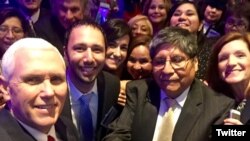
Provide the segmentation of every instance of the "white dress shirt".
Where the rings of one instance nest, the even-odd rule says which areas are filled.
[[[162,122],[162,119],[164,115],[168,108],[167,107],[166,102],[165,100],[167,96],[164,91],[161,90],[161,96],[159,111],[157,118],[157,120],[154,134],[153,139],[153,141],[156,141],[158,137],[160,130]],[[183,106],[186,100],[188,92],[189,92],[190,87],[188,87],[180,96],[175,99],[177,103],[176,108],[174,110],[174,124],[175,126],[179,117]]]

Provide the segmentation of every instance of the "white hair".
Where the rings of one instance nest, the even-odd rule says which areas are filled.
[[[43,39],[39,38],[23,38],[15,42],[7,49],[2,58],[1,69],[2,67],[2,73],[3,77],[7,80],[9,80],[14,70],[16,58],[15,60],[15,54],[19,52],[17,51],[23,50],[34,49],[53,49],[58,55],[62,60],[65,67],[65,63],[63,58],[57,48],[47,41]],[[25,56],[25,54],[22,55]]]

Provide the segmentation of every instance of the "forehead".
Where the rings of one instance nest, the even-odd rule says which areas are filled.
[[[193,4],[187,3],[183,3],[185,4],[181,4],[180,7],[179,5],[175,11],[195,11],[197,14],[197,12]]]
[[[151,2],[151,6],[153,4],[164,4],[165,2],[165,0],[152,0]]]
[[[82,6],[81,1],[79,0],[56,0],[57,4],[61,6],[68,7],[77,7],[81,8]]]
[[[40,49],[26,49],[20,50],[19,48],[15,54],[15,68],[18,68],[18,70],[46,70],[50,68],[54,68],[53,72],[54,71],[59,71],[64,70],[64,64],[63,60],[60,56],[59,53],[52,49],[42,49],[38,48]]]
[[[226,53],[234,52],[237,51],[241,50],[245,52],[245,53],[249,52],[249,46],[248,48],[247,43],[242,40],[234,40],[224,45],[221,50],[219,54]]]
[[[156,48],[156,52],[155,56],[160,55],[164,55],[162,54],[167,55],[171,55],[173,54],[178,55],[182,55],[187,56],[179,47],[171,44],[165,43],[161,45]]]
[[[0,25],[14,25],[21,26],[21,22],[18,17],[16,17],[12,16],[14,17],[9,17],[5,19],[5,21]]]
[[[72,30],[69,37],[69,44],[83,44],[81,43],[90,44],[97,44],[97,45],[105,47],[104,35],[103,34],[99,29],[88,25],[83,25],[73,28]]]

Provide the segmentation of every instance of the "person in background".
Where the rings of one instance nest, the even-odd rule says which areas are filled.
[[[211,54],[209,66],[209,70],[207,76],[207,81],[209,86],[216,91],[224,94],[235,99],[236,103],[236,108],[245,98],[249,104],[250,94],[250,56],[250,34],[248,33],[230,32],[220,38],[214,46]],[[241,119],[238,120],[230,118],[225,120],[225,124],[246,124],[246,123],[250,124],[250,119],[247,110],[239,111],[243,113],[242,114]]]
[[[38,37],[40,37],[48,41],[58,48],[62,55],[63,53],[63,49],[65,37],[66,30],[75,22],[84,18],[84,13],[86,4],[86,0],[51,0],[51,10],[52,14],[45,17],[40,21],[35,23],[34,27]]]
[[[117,101],[120,88],[120,82],[118,78],[113,75],[102,70],[105,63],[105,56],[107,48],[107,43],[104,31],[102,29],[96,22],[89,20],[81,20],[72,25],[72,26],[67,32],[66,36],[65,49],[65,58],[68,65],[67,68],[67,80],[69,88],[69,95],[66,101],[63,111],[62,115],[63,115],[71,119],[77,128],[82,140],[89,141],[99,141],[103,138],[106,133],[106,128],[107,124],[117,117],[113,115],[109,116],[108,112],[116,109]]]
[[[198,68],[198,61],[196,55],[198,47],[196,37],[186,29],[182,29],[178,27],[166,27],[155,35],[150,46],[150,54],[152,59],[153,69],[153,79],[145,79],[132,81],[127,84],[127,102],[119,118],[118,118],[109,126],[111,133],[106,136],[102,141],[110,141],[114,140],[119,141],[127,141],[131,140],[136,141],[159,141],[166,140],[181,141],[185,140],[200,141],[206,141],[211,140],[211,135],[212,125],[223,124],[223,120],[227,117],[229,111],[234,105],[234,100],[229,98],[224,95],[215,92],[197,79],[195,79],[195,72]],[[167,130],[171,128],[173,130]]]
[[[1,89],[7,100],[7,108],[2,109],[0,112],[0,123],[4,133],[0,130],[1,139],[8,138],[13,141],[46,141],[50,140],[55,141],[61,140],[66,141],[78,141],[79,139],[77,132],[72,122],[69,120],[60,116],[67,94],[66,71],[66,66],[63,58],[57,49],[53,45],[42,39],[34,38],[25,38],[19,40],[9,47],[9,48],[5,53],[3,57],[1,66],[2,70],[2,76],[0,80],[0,86],[5,89]]]
[[[22,38],[26,37],[26,36],[28,32],[28,23],[25,18],[17,9],[9,7],[5,7],[5,8],[0,9],[0,57],[1,59],[4,53],[13,43]]]
[[[144,3],[143,10],[143,14],[147,16],[148,16],[149,20],[150,20],[153,27],[153,35],[166,26],[166,23],[167,15],[172,5],[170,0],[146,0]]]
[[[154,36],[153,35],[153,29],[152,25],[147,16],[141,15],[137,15],[133,17],[128,21],[128,24],[132,30],[132,36],[135,37],[142,35]]]
[[[128,51],[128,55],[127,66],[127,70],[132,77],[133,80],[135,80],[149,77],[151,76],[152,68],[150,53],[149,45],[151,41],[151,37],[150,36],[142,35],[132,39],[129,50]]]
[[[202,12],[203,16],[204,16],[202,33],[207,37],[219,37],[223,35],[223,27],[225,15],[227,8],[227,0],[205,0],[205,1],[202,7]]]
[[[131,30],[129,26],[124,20],[120,19],[111,19],[101,25],[105,33],[107,38],[107,42],[108,46],[107,46],[105,63],[104,70],[105,70],[113,74],[114,74],[120,78],[123,79],[122,72],[124,68],[125,64],[125,61],[127,57],[127,53],[129,46],[129,45],[131,38]]]
[[[230,32],[238,32],[242,33],[245,32],[249,32],[250,30],[250,2],[247,2],[243,4],[245,5],[236,5],[233,7],[229,8],[229,10],[227,11],[225,24],[224,29],[224,33],[226,34]]]
[[[151,41],[151,36],[144,35],[140,35],[132,39],[128,52],[128,58],[126,64],[126,71],[124,71],[123,75],[127,76],[126,79],[127,80],[121,80],[120,83],[120,92],[118,100],[118,104],[124,106],[126,102],[126,84],[131,80],[143,79],[146,78],[151,77],[152,71],[152,64],[150,54],[149,45]]]

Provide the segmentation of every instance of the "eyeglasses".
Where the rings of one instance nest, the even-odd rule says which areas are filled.
[[[238,28],[242,29],[247,27],[247,25],[243,20],[239,20],[231,18],[227,20],[226,23],[227,25],[233,27],[234,26]]]
[[[18,36],[18,35],[23,34],[23,29],[18,27],[14,27],[10,28],[11,27],[1,25],[0,28],[0,35],[5,35],[10,31],[11,31],[13,35]]]
[[[154,67],[158,69],[163,69],[165,66],[167,61],[169,61],[170,64],[173,69],[178,70],[176,69],[181,69],[186,68],[187,64],[190,59],[191,58],[187,59],[182,56],[176,55],[172,56],[171,56],[169,60],[165,60],[167,59],[164,57],[154,58],[152,64],[153,62]]]

